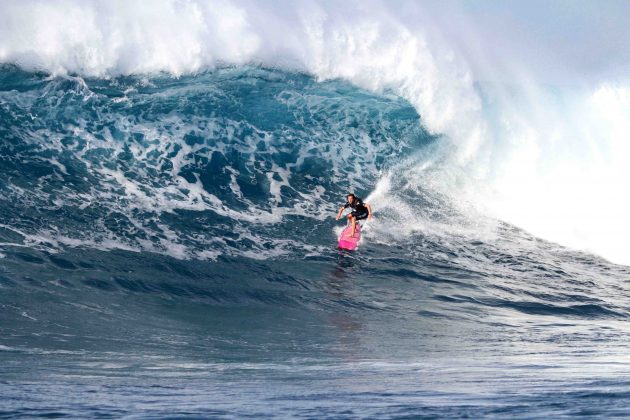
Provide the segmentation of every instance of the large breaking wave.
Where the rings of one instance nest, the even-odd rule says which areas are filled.
[[[608,4],[620,12],[600,16],[598,8],[583,11],[601,17],[585,23],[579,13],[566,26],[592,25],[592,35],[579,31],[574,34],[578,42],[589,40],[594,46],[579,54],[571,54],[571,42],[559,43],[552,20],[560,12],[555,5],[530,9],[524,18],[555,43],[541,46],[537,37],[519,38],[518,31],[506,38],[505,26],[522,27],[522,22],[506,21],[500,5],[482,14],[466,4],[360,3],[299,2],[278,3],[272,10],[247,1],[156,1],[149,6],[141,2],[25,2],[4,2],[1,7],[0,60],[33,70],[77,77],[54,83],[81,83],[80,77],[106,77],[163,72],[181,76],[225,65],[259,64],[306,72],[321,80],[343,79],[376,93],[391,93],[407,100],[421,116],[424,129],[441,137],[440,146],[403,171],[413,175],[415,184],[432,185],[433,189],[468,208],[489,213],[502,220],[514,223],[541,237],[601,254],[617,262],[628,262],[624,244],[630,228],[624,217],[630,209],[627,195],[620,193],[630,176],[626,160],[630,98],[626,75],[619,71],[628,56],[627,46],[619,48],[609,67],[590,63],[607,57],[601,27],[623,32],[624,2]],[[383,150],[368,147],[359,166],[377,177],[370,163]],[[392,201],[387,172],[379,190],[383,205]],[[156,132],[159,144],[148,147],[168,154],[169,142]],[[268,186],[277,190],[287,180],[278,171]],[[441,24],[445,13],[458,22],[457,27]],[[412,218],[408,224],[413,230],[427,223]],[[180,188],[193,179],[189,176],[178,181]],[[358,124],[380,124],[365,117]],[[199,197],[210,192],[192,189]],[[113,171],[107,175],[114,179],[122,173]],[[132,122],[118,130],[132,129]]]
[[[0,392],[0,417],[234,416],[374,417],[431,415],[448,417],[606,415],[627,412],[629,269],[568,245],[626,264],[628,152],[628,46],[609,47],[626,32],[627,3],[607,1],[605,14],[593,3],[573,3],[568,15],[555,3],[402,2],[285,2],[161,0],[155,1],[1,1],[0,6]],[[349,189],[366,199],[376,211],[357,253],[337,252],[334,215]]]
[[[259,258],[330,245],[331,229],[322,222],[331,217],[346,190],[368,193],[382,170],[431,139],[420,127],[418,114],[404,100],[377,96],[338,82],[318,83],[306,75],[252,67],[234,69],[228,68],[190,77],[121,77],[109,80],[66,77],[49,78],[6,67],[2,75],[2,171],[4,175],[2,205],[3,230],[8,237],[18,235],[24,245],[56,249],[66,245],[162,252],[181,258],[214,258],[220,254],[237,253]]]

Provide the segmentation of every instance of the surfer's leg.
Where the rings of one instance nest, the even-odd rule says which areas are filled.
[[[354,238],[354,236],[356,232],[356,218],[354,216],[350,215],[350,219],[352,228],[352,235]]]

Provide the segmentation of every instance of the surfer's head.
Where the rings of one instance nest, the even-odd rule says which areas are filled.
[[[347,202],[352,203],[354,200],[356,196],[352,193],[350,193],[346,195]]]

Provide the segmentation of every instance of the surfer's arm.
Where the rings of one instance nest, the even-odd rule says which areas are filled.
[[[371,206],[367,203],[365,203],[365,205],[368,210],[368,218],[371,219],[372,219],[372,211]]]
[[[341,217],[345,208],[347,207],[343,206],[342,206],[339,211],[336,217],[336,220],[339,220]]]

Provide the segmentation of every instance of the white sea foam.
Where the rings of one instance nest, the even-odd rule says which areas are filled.
[[[442,148],[435,157],[424,156],[406,176],[418,177],[406,186],[430,184],[456,202],[472,203],[477,211],[487,209],[498,218],[517,224],[542,237],[599,253],[617,262],[630,263],[624,243],[630,232],[630,198],[625,193],[630,171],[627,161],[630,112],[627,68],[630,46],[618,42],[630,36],[622,18],[628,12],[628,3],[611,1],[595,7],[590,4],[573,5],[569,19],[557,5],[488,5],[474,7],[464,2],[433,3],[381,2],[313,2],[193,1],[157,0],[150,3],[138,1],[5,1],[0,4],[0,60],[61,74],[72,72],[94,76],[165,71],[177,74],[193,72],[225,63],[238,64],[256,62],[308,71],[320,79],[341,78],[377,92],[392,92],[405,98],[417,108],[428,130],[443,135]],[[127,180],[119,179],[128,191],[149,207],[156,202]],[[412,229],[437,229],[417,220]],[[273,184],[275,198],[284,180]],[[386,202],[387,188],[375,195]],[[402,212],[413,218],[414,208]],[[561,26],[556,21],[558,16],[564,16]],[[226,215],[245,217],[226,210]]]

